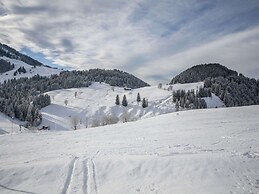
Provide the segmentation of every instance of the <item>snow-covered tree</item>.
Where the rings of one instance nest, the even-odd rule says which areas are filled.
[[[70,118],[70,122],[71,124],[73,129],[76,130],[77,130],[78,126],[80,122],[80,120],[77,116],[73,116]]]

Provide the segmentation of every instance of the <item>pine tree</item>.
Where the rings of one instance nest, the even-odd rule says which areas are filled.
[[[115,104],[118,105],[120,105],[119,95],[117,95],[116,98]]]
[[[139,103],[141,100],[139,92],[137,95],[137,102]]]
[[[143,97],[142,106],[144,108],[146,108],[148,105],[148,103],[146,99],[144,98]]]
[[[126,107],[128,104],[126,97],[126,95],[123,96],[122,105]]]

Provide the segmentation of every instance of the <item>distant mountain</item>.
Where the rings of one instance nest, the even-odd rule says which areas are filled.
[[[12,59],[5,56],[1,56],[3,57],[0,57],[0,83],[6,81],[4,80],[8,80],[16,78],[16,79],[24,77],[29,78],[34,76],[38,74],[38,75],[45,76],[49,76],[54,74],[58,74],[63,70],[59,69],[50,68],[44,65],[40,66],[33,66],[26,63],[18,59]]]
[[[209,64],[203,64],[194,66],[184,71],[178,75],[174,77],[170,83],[170,84],[181,83],[192,83],[196,82],[203,81],[207,78],[210,77],[214,78],[219,76],[226,77],[234,75],[235,76],[239,74],[235,71],[231,70],[226,67],[216,63],[211,63]]]
[[[38,74],[42,76],[49,76],[55,74],[59,74],[62,70],[55,68],[53,68],[43,64],[40,62],[30,57],[19,52],[13,48],[9,47],[8,45],[2,44],[0,42],[0,83],[6,80],[9,80],[14,78],[31,77],[32,77]]]
[[[13,48],[12,48],[7,45],[0,43],[0,57],[4,57],[3,56],[7,57],[11,59],[14,59],[22,61],[27,64],[33,66],[41,66],[50,67],[46,65],[45,65],[38,61],[26,55],[19,52]]]

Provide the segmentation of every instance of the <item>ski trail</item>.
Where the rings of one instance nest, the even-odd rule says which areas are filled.
[[[86,194],[88,194],[89,185],[88,180],[89,182],[89,174],[88,176],[89,171],[88,164],[88,160],[87,160],[83,162],[83,186],[82,190],[83,188],[83,193]]]
[[[71,182],[71,179],[73,175],[76,163],[76,162],[78,159],[78,157],[75,157],[71,162],[69,166],[69,168],[67,178],[64,184],[63,190],[62,190],[61,194],[66,194]]]
[[[95,164],[93,160],[91,160],[93,169],[93,180],[96,193],[98,194],[97,186],[96,177],[96,169]]]
[[[98,194],[97,184],[96,179],[96,168],[94,163],[92,159],[88,159],[87,163],[88,175],[88,183],[87,190],[88,188],[88,193],[91,194],[93,193]]]
[[[86,193],[85,187],[85,177],[84,162],[79,159],[78,159],[75,164],[74,167],[74,171],[73,171],[70,184],[68,188],[67,193],[75,194],[79,193],[78,194]]]

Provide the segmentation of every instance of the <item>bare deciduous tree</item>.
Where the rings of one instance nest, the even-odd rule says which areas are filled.
[[[74,116],[72,116],[70,120],[72,127],[74,130],[77,130],[80,120],[78,117]]]

